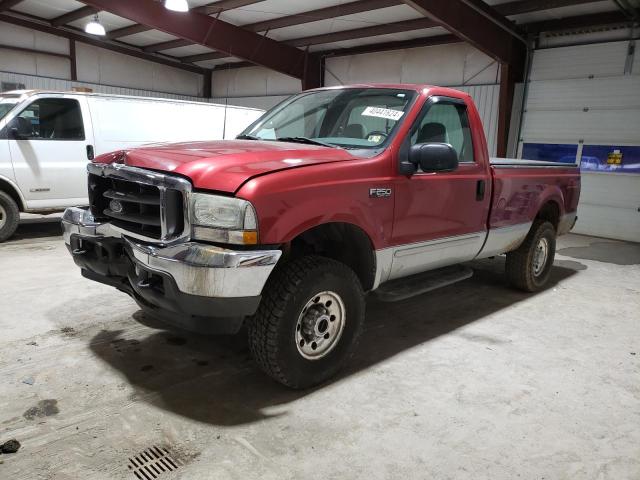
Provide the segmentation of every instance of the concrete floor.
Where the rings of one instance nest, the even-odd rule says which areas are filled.
[[[68,256],[55,223],[22,224],[15,239],[0,246],[0,441],[16,437],[23,445],[17,454],[0,456],[0,479],[134,479],[127,466],[129,458],[153,445],[167,447],[182,466],[159,478],[208,479],[360,478],[375,479],[416,478],[445,479],[640,479],[640,245],[571,235],[561,239],[551,286],[540,294],[528,295],[506,288],[502,274],[503,258],[473,263],[477,275],[466,281],[395,305],[368,301],[367,326],[360,346],[349,368],[336,380],[312,391],[294,392],[280,387],[253,368],[243,336],[207,338],[163,330],[141,314],[127,295],[83,279]]]

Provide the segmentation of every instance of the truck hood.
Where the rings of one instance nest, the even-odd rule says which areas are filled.
[[[242,140],[223,140],[225,141],[159,144],[128,150],[118,151],[100,156],[95,159],[95,163],[123,163],[128,166],[152,169],[158,171],[174,172],[189,178],[196,189],[208,189],[233,193],[238,190],[243,183],[254,177],[277,171],[319,164],[351,160],[355,158],[346,150],[334,148],[286,142]]]

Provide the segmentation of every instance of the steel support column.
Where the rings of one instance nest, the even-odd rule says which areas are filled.
[[[70,79],[73,81],[77,81],[77,63],[76,42],[74,39],[68,39],[69,43],[70,65]]]
[[[203,81],[202,96],[205,98],[211,98],[212,96],[212,70],[208,69],[203,75]]]
[[[302,79],[302,90],[305,90],[322,87],[324,78],[324,59],[318,55],[307,52],[305,58],[304,75]]]
[[[497,153],[498,157],[505,157],[507,154],[507,150],[510,122],[513,105],[516,77],[513,72],[513,68],[508,64],[504,63],[500,65],[500,80],[499,103],[497,134]]]
[[[496,11],[487,6],[480,9],[474,8],[472,0],[404,0],[407,4],[444,27],[452,33],[469,43],[479,50],[502,63],[507,63],[513,67],[514,73],[519,74],[523,73],[526,54],[526,48],[525,41],[515,34],[516,26]]]

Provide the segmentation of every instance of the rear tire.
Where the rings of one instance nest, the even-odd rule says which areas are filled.
[[[537,292],[545,286],[549,278],[554,259],[556,246],[556,230],[550,222],[541,220],[536,220],[523,243],[518,249],[507,253],[505,266],[507,279],[512,286],[527,292]]]
[[[11,196],[4,192],[0,191],[0,243],[5,241],[11,237],[15,232],[18,226],[20,218],[20,212],[18,206]]]
[[[363,289],[355,273],[345,265],[332,259],[316,256],[310,256],[297,259],[283,265],[274,271],[266,286],[259,309],[248,321],[249,346],[253,357],[261,369],[275,380],[289,387],[297,389],[307,388],[319,384],[334,375],[349,359],[357,343],[364,320],[365,306]]]

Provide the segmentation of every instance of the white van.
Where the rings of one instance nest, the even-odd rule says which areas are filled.
[[[9,91],[0,95],[0,243],[10,237],[18,226],[19,212],[44,213],[87,204],[86,164],[96,156],[107,152],[134,147],[149,143],[212,140],[233,138],[262,114],[262,110],[232,106],[164,99],[74,92],[32,91]]]

